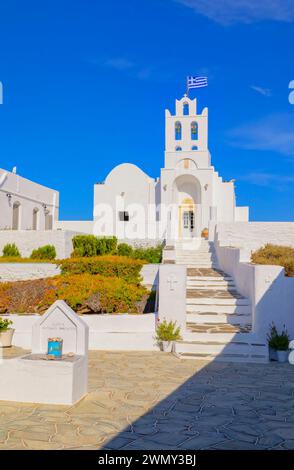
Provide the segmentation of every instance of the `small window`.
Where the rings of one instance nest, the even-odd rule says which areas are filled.
[[[183,115],[189,115],[189,105],[188,103],[184,103],[183,106]]]
[[[178,152],[178,151],[182,151],[182,147],[178,146],[177,146],[175,150]]]
[[[191,125],[191,140],[198,140],[198,126],[197,122],[192,122]]]
[[[123,221],[125,222],[129,221],[129,213],[125,211],[120,211],[119,214],[119,221]]]
[[[181,140],[182,138],[182,127],[180,122],[176,122],[175,125],[175,140]]]
[[[196,146],[192,146],[192,150],[195,151],[199,150],[198,149],[198,147]]]

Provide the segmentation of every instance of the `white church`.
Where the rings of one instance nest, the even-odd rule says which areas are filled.
[[[201,113],[197,111],[197,99],[190,100],[186,95],[181,99],[176,101],[174,115],[169,110],[165,110],[165,164],[158,179],[151,178],[135,165],[126,163],[117,166],[109,173],[104,183],[96,184],[94,190],[94,208],[95,234],[114,234],[120,238],[141,238],[174,239],[199,238],[204,230],[219,222],[248,221],[248,207],[237,207],[233,181],[223,181],[211,163],[211,157],[208,146],[208,109],[204,108]]]

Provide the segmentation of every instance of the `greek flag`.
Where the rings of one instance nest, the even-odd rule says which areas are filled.
[[[188,76],[187,79],[187,89],[189,90],[191,89],[204,87],[208,86],[208,78],[206,77],[200,77]]]

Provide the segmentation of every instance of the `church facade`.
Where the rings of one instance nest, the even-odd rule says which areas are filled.
[[[165,160],[158,179],[151,178],[135,165],[127,163],[119,165],[109,173],[104,183],[96,184],[94,188],[94,234],[99,235],[116,235],[120,239],[158,239],[175,240],[199,238],[203,232],[220,222],[248,222],[249,212],[248,207],[237,207],[236,202],[234,181],[223,181],[211,163],[211,157],[208,146],[208,110],[206,107],[198,114],[196,99],[191,100],[185,94],[182,99],[176,101],[175,114],[165,110]]]

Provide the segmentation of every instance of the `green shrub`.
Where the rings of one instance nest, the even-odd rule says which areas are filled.
[[[47,245],[40,247],[37,249],[33,250],[30,257],[31,259],[48,260],[52,260],[56,258],[56,250],[54,246],[52,245]]]
[[[278,332],[276,327],[273,322],[270,327],[270,332],[267,337],[268,341],[269,347],[275,350],[276,351],[287,351],[289,348],[290,338],[287,331],[285,327],[285,324],[281,334],[278,334]]]
[[[117,237],[97,237],[93,235],[76,235],[72,241],[74,250],[71,257],[91,257],[99,255],[110,254],[114,253],[116,249],[117,245]]]
[[[96,256],[97,252],[97,244],[96,246],[97,238],[93,235],[78,235],[74,237],[73,237],[72,241],[74,250],[72,254],[73,257],[79,257],[77,256],[86,257]]]
[[[176,327],[176,322],[171,322],[173,321],[167,322],[165,319],[161,322],[159,322],[156,328],[156,339],[158,342],[165,341],[177,341],[181,339],[180,331],[180,327]]]
[[[80,274],[84,273],[95,274],[99,274],[108,277],[118,277],[132,283],[140,283],[140,272],[145,261],[131,259],[126,257],[106,255],[108,256],[102,256],[66,259],[58,261],[58,263],[61,267],[62,274]]]
[[[15,243],[11,244],[6,244],[3,249],[3,257],[21,257],[20,253]]]
[[[133,252],[133,248],[129,245],[125,243],[120,243],[122,244],[118,244],[117,249],[117,254],[120,256],[126,256],[131,257]]]
[[[153,247],[145,248],[142,247],[134,249],[131,255],[134,259],[141,259],[147,261],[148,263],[155,264],[161,263],[162,257],[162,252],[163,248],[162,245],[158,245],[157,247]]]
[[[4,319],[0,317],[0,332],[2,331],[6,331],[12,323],[12,321],[8,319]]]
[[[276,265],[281,266],[285,268],[285,274],[288,276],[294,276],[294,248],[291,247],[268,244],[251,254],[251,258],[252,262],[256,264],[269,265]]]

